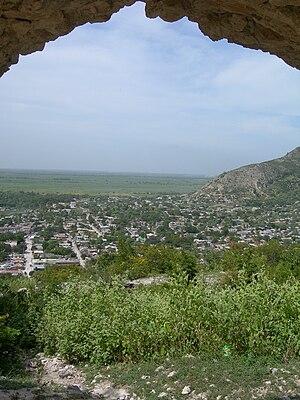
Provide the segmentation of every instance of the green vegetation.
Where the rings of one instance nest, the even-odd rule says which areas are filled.
[[[45,194],[30,192],[17,191],[17,186],[15,189],[11,188],[10,191],[0,191],[0,207],[21,208],[19,209],[28,208],[38,208],[43,207],[48,204],[56,203],[61,202],[69,202],[73,200],[73,196],[66,194]],[[3,189],[7,190],[7,186]]]
[[[97,266],[82,270],[78,267],[50,267],[34,276],[32,280],[1,279],[1,293],[0,302],[3,318],[1,323],[2,337],[15,341],[17,332],[23,332],[18,341],[20,348],[29,348],[34,345],[51,354],[58,353],[70,360],[87,361],[99,364],[147,360],[158,357],[189,353],[219,354],[226,343],[232,354],[254,356],[271,355],[280,359],[298,356],[300,351],[299,330],[300,306],[300,282],[292,276],[274,280],[272,274],[263,271],[262,264],[268,256],[275,269],[299,267],[299,247],[282,246],[272,243],[261,250],[264,258],[259,258],[252,250],[238,247],[224,254],[218,262],[225,267],[232,264],[237,271],[234,279],[223,283],[206,284],[201,276],[193,280],[196,266],[193,257],[178,250],[161,247],[146,247],[141,251],[124,242],[120,247],[120,254],[109,259],[100,258]],[[159,273],[174,276],[161,285],[141,286],[129,290],[120,277],[123,273],[126,280],[131,273],[136,277]],[[243,257],[255,254],[256,264],[250,263],[249,270],[243,262]],[[110,278],[106,282],[100,277],[107,275],[110,268]],[[22,285],[26,285],[28,290],[17,291]],[[190,267],[184,269],[190,262]]]
[[[250,399],[253,394],[263,391],[268,379],[268,394],[264,398],[275,399],[280,392],[282,383],[276,375],[270,374],[269,368],[282,366],[282,372],[299,364],[300,346],[299,320],[300,316],[299,245],[281,245],[274,240],[256,249],[238,245],[208,260],[207,271],[224,271],[227,278],[206,283],[207,272],[196,264],[194,257],[182,251],[162,246],[133,246],[127,241],[120,241],[118,254],[101,255],[97,263],[84,269],[77,267],[48,267],[43,271],[35,273],[32,279],[16,278],[1,278],[0,283],[0,373],[8,374],[16,368],[18,357],[22,351],[43,351],[50,355],[59,354],[67,360],[90,365],[88,374],[96,374],[92,371],[109,365],[111,378],[118,384],[130,383],[137,394],[148,399],[157,398],[158,393],[165,391],[165,384],[172,388],[170,393],[182,399],[182,390],[186,384],[198,393],[209,391],[211,398],[230,394],[232,399],[242,398]],[[135,278],[160,274],[170,277],[164,283],[147,286],[141,285],[129,288],[127,282],[129,277]],[[295,373],[285,371],[282,378],[287,382]],[[291,380],[289,388],[295,391],[296,383]],[[141,378],[141,374],[152,378]]]
[[[192,193],[207,182],[207,178],[187,176],[141,175],[127,175],[92,173],[44,172],[12,171],[4,171],[3,169],[0,173],[0,191],[52,193],[61,194],[92,195],[112,193],[115,194],[125,194],[138,193],[142,194],[173,193]]]
[[[49,240],[43,242],[43,248],[45,253],[50,254],[65,256],[75,257],[76,256],[74,252],[73,252],[71,248],[67,248],[61,247],[59,245],[59,241],[57,240]]]
[[[285,245],[281,244],[276,240],[273,240],[261,246],[257,247],[248,246],[244,243],[236,244],[232,244],[232,248],[219,253],[212,253],[210,262],[207,269],[211,270],[224,271],[223,281],[234,283],[240,270],[244,270],[250,280],[254,275],[263,271],[272,279],[279,283],[284,282],[290,278],[300,279],[300,244],[295,244]]]
[[[35,282],[38,288],[38,293],[45,291],[50,292],[54,292],[59,289],[59,287],[69,280],[75,277],[83,277],[85,274],[87,272],[78,266],[71,265],[69,266],[46,266],[45,270],[35,272],[33,281]]]
[[[58,353],[70,360],[89,361],[98,364],[147,360],[160,356],[168,356],[176,354],[197,353],[219,354],[227,343],[232,354],[257,356],[270,355],[278,358],[299,356],[300,283],[292,280],[280,285],[262,275],[249,283],[241,273],[235,288],[223,287],[213,290],[200,280],[193,284],[188,284],[183,275],[161,286],[141,287],[129,290],[118,282],[114,282],[110,285],[100,282],[87,281],[83,282],[75,281],[62,288],[54,295],[45,294],[44,305],[37,331],[38,342],[47,352],[53,354]]]
[[[0,350],[7,349],[13,347],[16,338],[20,333],[19,331],[15,329],[5,325],[5,321],[8,317],[8,315],[3,315],[1,316],[0,317]]]
[[[25,248],[24,235],[23,233],[14,234],[12,233],[1,233],[0,236],[0,262],[5,261],[8,257],[8,255],[12,252],[12,248],[15,253],[23,253]],[[12,241],[16,242],[16,245],[12,246],[8,242]]]
[[[11,251],[11,246],[7,244],[0,242],[0,262],[6,260]]]
[[[129,241],[119,240],[118,244],[119,254],[112,254],[104,253],[97,259],[96,269],[100,275],[104,280],[109,281],[116,275],[128,277],[130,279],[136,279],[143,278],[155,275],[167,275],[176,274],[183,272],[187,274],[189,279],[193,279],[197,271],[197,260],[195,256],[187,252],[177,250],[173,248],[162,245],[152,246],[148,245],[138,246],[132,246]],[[96,268],[91,267],[92,270]]]

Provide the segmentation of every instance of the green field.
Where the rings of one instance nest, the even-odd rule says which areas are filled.
[[[80,172],[61,172],[0,170],[0,191],[18,191],[46,193],[85,194],[95,195],[98,194],[131,194],[135,193],[144,194],[169,193],[193,193],[207,182],[208,178],[189,176],[146,175],[88,173]]]

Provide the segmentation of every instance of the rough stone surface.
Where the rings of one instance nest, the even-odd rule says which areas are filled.
[[[205,185],[194,195],[195,197],[204,195],[215,196],[244,199],[247,198],[273,198],[292,195],[300,190],[300,146],[291,151],[283,157],[261,163],[244,166],[228,172],[224,172]]]
[[[87,385],[85,376],[79,369],[74,366],[69,364],[59,357],[47,357],[42,353],[38,353],[34,359],[28,359],[26,362],[26,369],[35,379],[40,386],[33,389],[26,388],[23,390],[16,390],[4,392],[0,390],[0,400],[11,400],[16,397],[19,400],[27,400],[50,399],[65,400],[69,399],[86,400],[139,400],[139,398],[132,399],[127,388],[114,386],[112,382],[102,379],[102,375],[98,375],[94,378],[100,379],[100,383],[96,383],[96,379],[93,381],[91,386]],[[52,387],[56,387],[56,392],[53,392]]]
[[[296,68],[300,68],[300,0],[294,0],[184,0],[143,0],[146,4],[146,15],[151,18],[159,17],[170,22],[175,21],[186,15],[190,21],[198,23],[201,30],[213,40],[227,38],[229,42],[233,42],[250,48],[263,50],[275,54]],[[9,69],[11,65],[17,63],[20,54],[25,55],[43,49],[46,42],[54,40],[60,36],[68,34],[77,26],[87,23],[104,22],[109,20],[112,14],[118,12],[122,7],[134,4],[136,0],[0,0],[0,76]]]
[[[182,391],[183,396],[184,395],[188,395],[191,391],[191,390],[189,386],[185,386]]]

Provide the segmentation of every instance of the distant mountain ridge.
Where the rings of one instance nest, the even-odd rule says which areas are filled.
[[[241,167],[228,172],[224,172],[202,187],[196,194],[203,194],[227,196],[238,196],[245,198],[265,197],[269,198],[283,195],[287,197],[290,193],[300,192],[300,146],[283,156],[273,160]]]

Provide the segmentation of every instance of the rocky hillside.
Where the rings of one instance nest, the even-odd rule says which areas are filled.
[[[248,165],[222,174],[218,176],[201,188],[197,193],[199,196],[203,194],[229,196],[240,196],[243,198],[268,197],[287,196],[290,194],[294,197],[296,193],[300,193],[300,147],[298,147],[283,157],[262,163]]]

